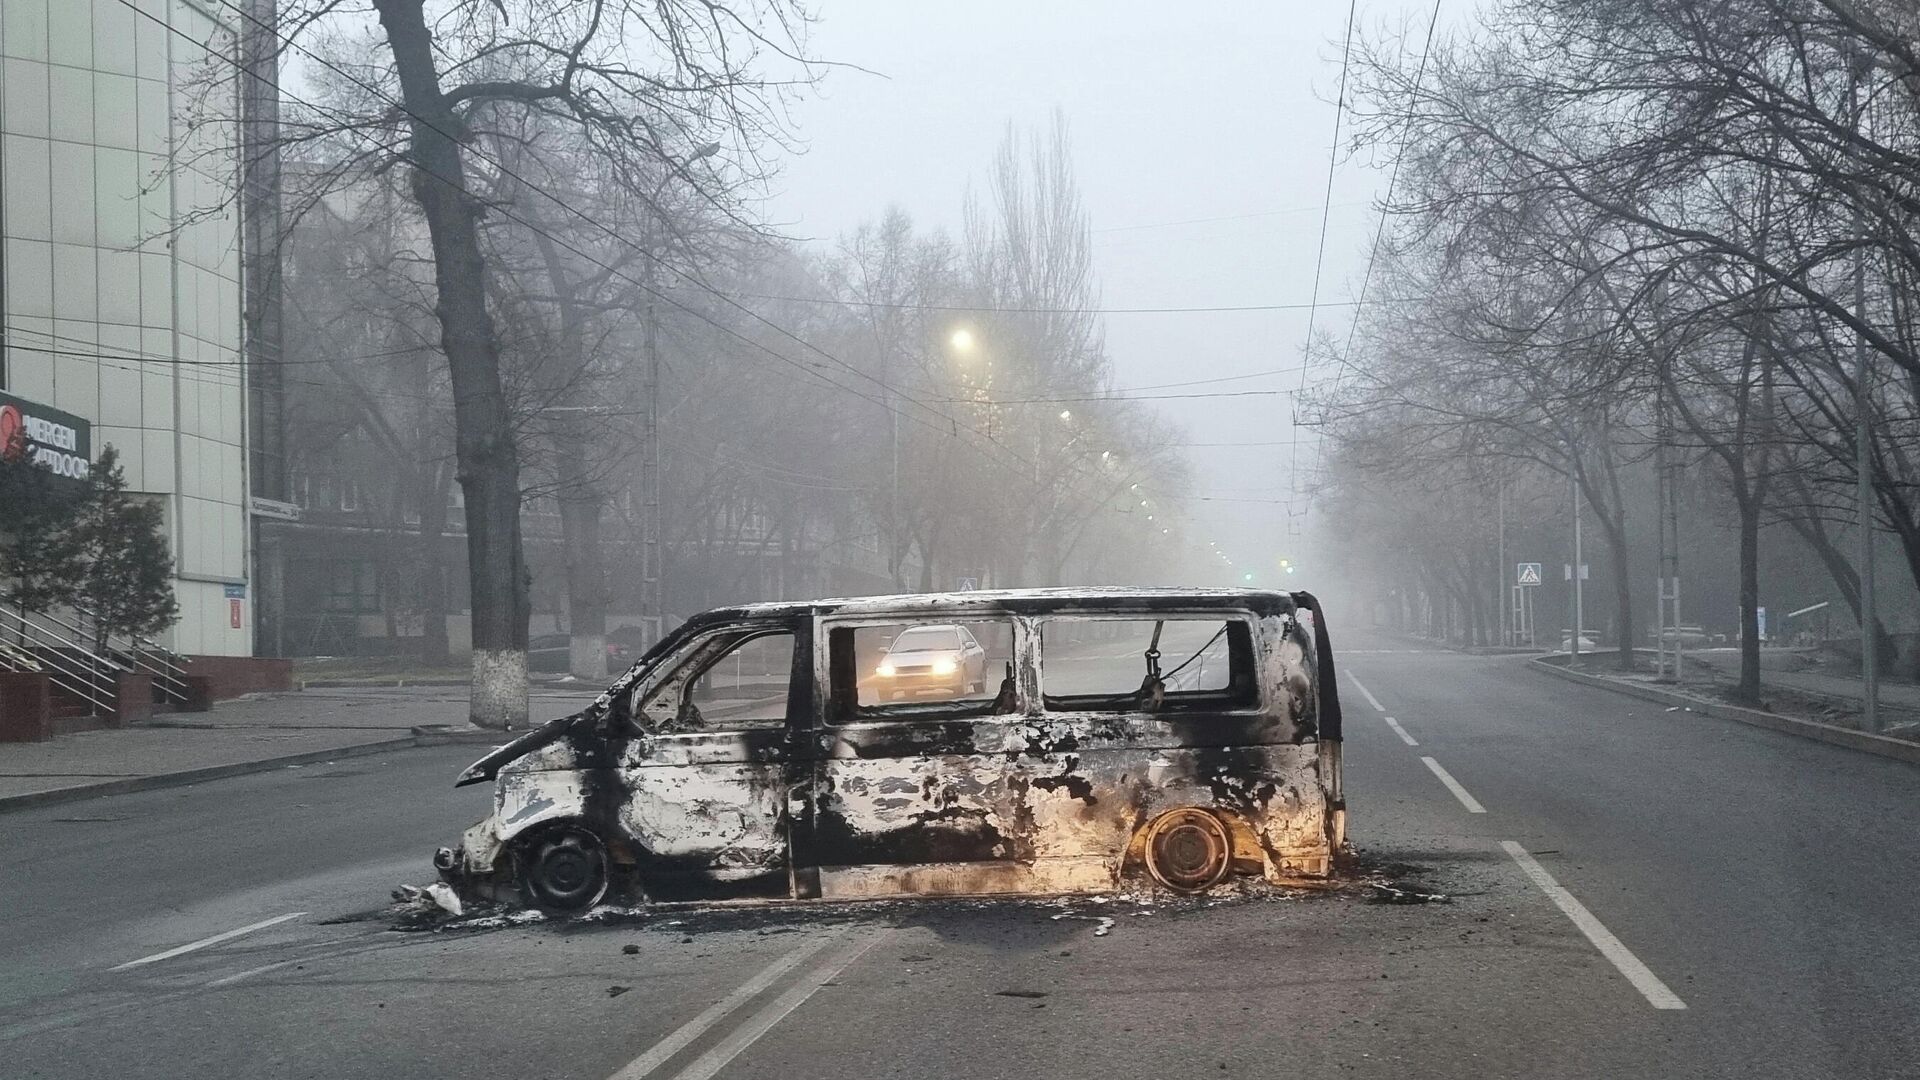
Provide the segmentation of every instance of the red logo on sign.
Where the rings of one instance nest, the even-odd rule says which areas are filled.
[[[238,629],[242,627],[242,599],[229,599],[230,609],[230,628]]]
[[[27,437],[23,415],[17,406],[7,404],[0,407],[0,458],[9,463],[17,462],[25,457],[27,449]]]

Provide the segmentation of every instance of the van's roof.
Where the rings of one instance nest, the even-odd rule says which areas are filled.
[[[696,619],[813,614],[875,615],[897,613],[948,615],[957,618],[988,612],[1031,614],[1223,607],[1250,610],[1263,615],[1291,614],[1298,605],[1294,594],[1269,590],[1200,588],[1148,588],[1107,586],[1093,587],[989,590],[940,593],[883,595],[750,604],[704,613]]]

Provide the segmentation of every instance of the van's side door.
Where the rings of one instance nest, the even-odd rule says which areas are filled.
[[[825,621],[820,687],[824,693],[821,725],[815,736],[811,812],[796,857],[801,865],[817,871],[822,895],[857,895],[909,891],[958,891],[958,886],[933,883],[940,874],[972,873],[959,868],[1011,864],[1021,857],[1008,748],[1018,746],[1026,695],[1016,657],[1014,620],[1004,615],[956,623],[951,617],[902,616]],[[958,692],[908,695],[899,701],[883,667],[887,643],[908,630],[926,624],[960,628],[951,661],[980,674]],[[891,868],[921,868],[905,875]]]
[[[812,709],[811,626],[803,619],[749,621],[716,629],[689,645],[678,667],[648,690],[634,715],[644,732],[622,771],[626,789],[622,816],[627,829],[643,848],[639,868],[643,886],[653,898],[787,895],[790,888],[787,807],[794,732],[805,729]]]

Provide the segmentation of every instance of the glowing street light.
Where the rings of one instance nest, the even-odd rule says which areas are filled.
[[[963,354],[972,352],[975,347],[975,339],[971,331],[965,328],[960,328],[953,331],[948,342],[955,351]]]
[[[1071,421],[1073,413],[1068,409],[1063,409],[1058,415],[1060,420],[1064,422]]]

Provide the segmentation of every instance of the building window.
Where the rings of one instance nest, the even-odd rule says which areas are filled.
[[[360,559],[343,559],[329,561],[325,605],[327,610],[340,613],[374,613],[380,611],[380,600],[377,569],[371,561]]]

